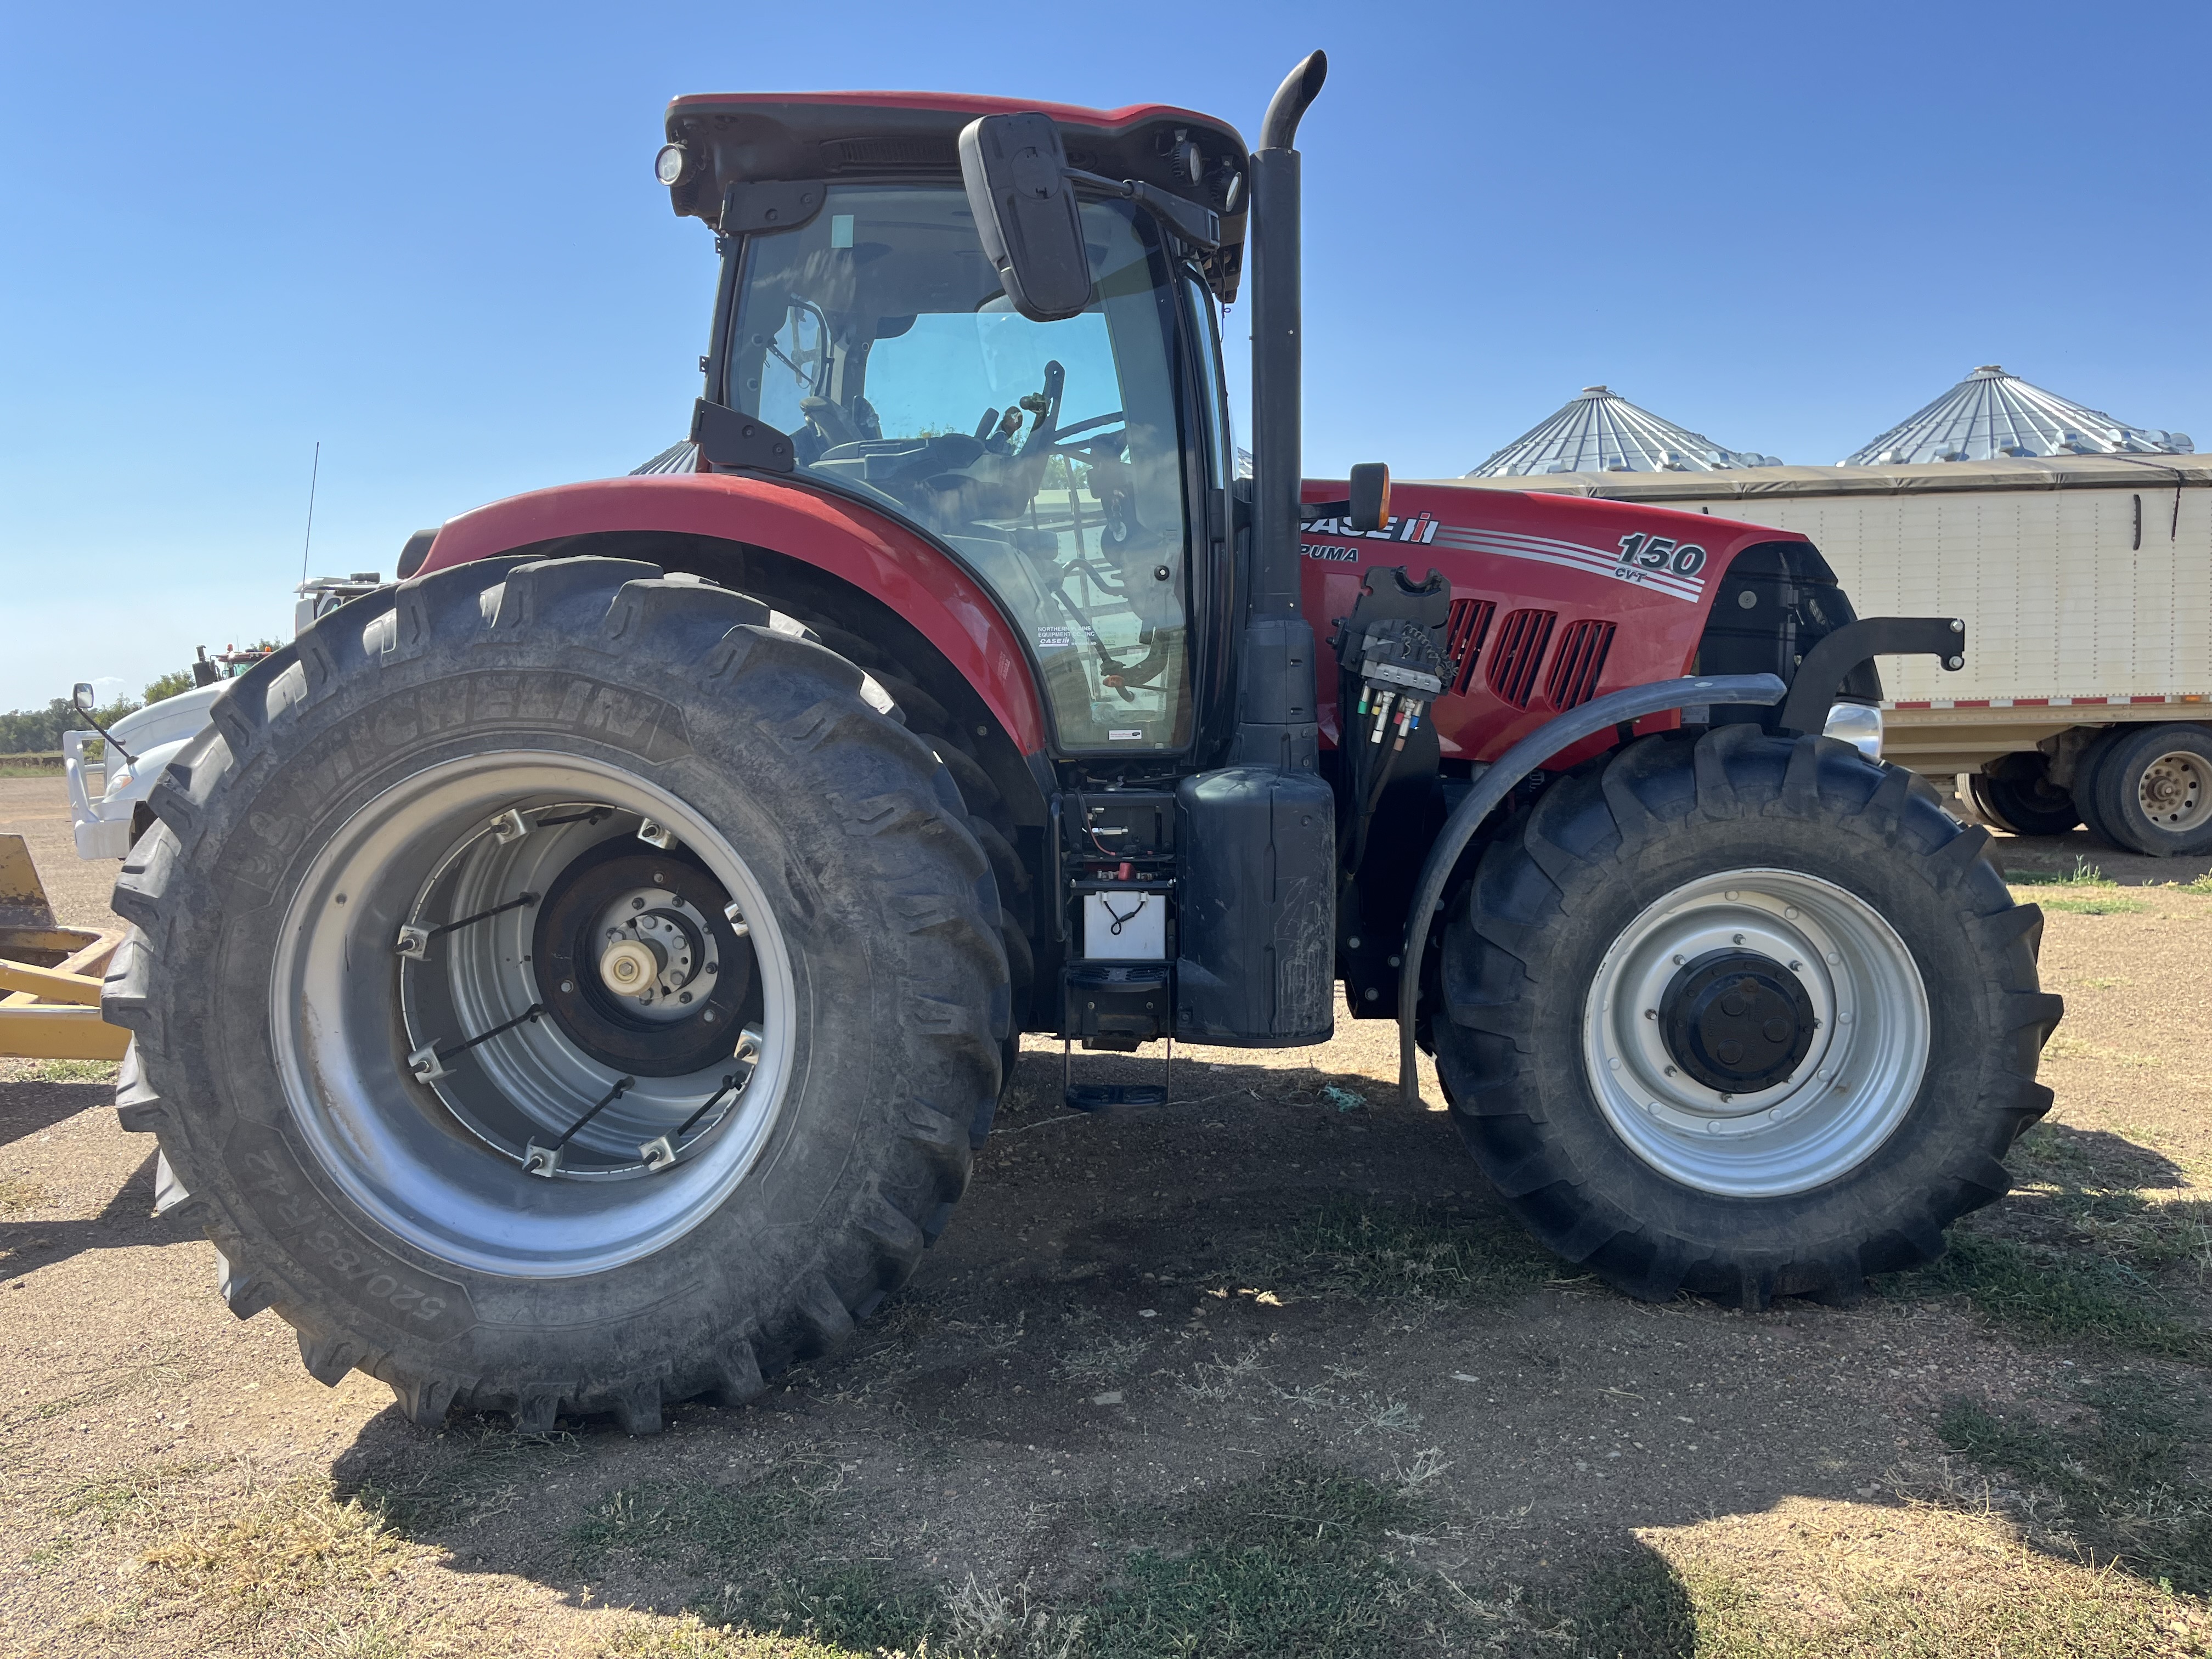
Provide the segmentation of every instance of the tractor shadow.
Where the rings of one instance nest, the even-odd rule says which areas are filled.
[[[56,1081],[34,1077],[0,1079],[0,1146],[34,1136],[80,1113],[113,1103],[115,1086],[112,1080]]]
[[[434,1437],[381,1413],[332,1466],[337,1481],[410,1536],[447,1547],[458,1571],[522,1574],[574,1599],[739,1622],[843,1597],[909,1612],[972,1573],[987,1587],[1029,1581],[1039,1601],[1080,1610],[1109,1592],[1133,1547],[1197,1548],[1171,1518],[1191,1492],[1232,1502],[1287,1469],[1322,1468],[1394,1494],[1425,1454],[1446,1467],[1419,1494],[1413,1556],[1479,1594],[1515,1595],[1632,1653],[1686,1656],[1697,1642],[1685,1580],[1638,1533],[1724,1525],[1793,1535],[1803,1516],[1963,1514],[1999,1487],[2036,1491],[2033,1468],[2100,1466],[2095,1389],[2110,1352],[1986,1314],[1966,1285],[1884,1286],[1852,1310],[1795,1303],[1753,1316],[1686,1299],[1660,1308],[1630,1303],[1531,1244],[1474,1171],[1444,1112],[1406,1107],[1374,1069],[1180,1059],[1171,1105],[1085,1115],[1064,1109],[1057,1053],[1028,1052],[957,1218],[909,1283],[839,1353],[793,1370],[748,1408],[675,1407],[664,1436],[636,1440],[598,1420],[525,1441],[495,1419],[455,1419]],[[2161,1157],[2110,1133],[2059,1130],[2025,1146],[2023,1212],[2109,1203],[2186,1178]],[[2054,1425],[2042,1442],[1960,1449],[1975,1410]],[[1157,1058],[1085,1055],[1084,1081],[1156,1081]],[[2118,1570],[2148,1584],[2175,1570],[2153,1551],[2117,1549]],[[879,1646],[915,1645],[922,1625],[854,1626]],[[2121,1437],[2188,1413],[2113,1418]],[[2063,1560],[2067,1546],[2028,1531],[2030,1546]]]
[[[174,1243],[191,1236],[190,1230],[153,1215],[155,1154],[146,1152],[92,1217],[78,1219],[41,1218],[38,1213],[70,1202],[61,1194],[82,1176],[73,1166],[78,1154],[69,1152],[69,1131],[58,1139],[49,1133],[83,1114],[112,1109],[114,1092],[112,1079],[53,1080],[33,1076],[0,1079],[0,1279],[17,1279],[89,1251]],[[42,1139],[58,1140],[55,1146],[41,1146]]]
[[[198,1231],[154,1213],[155,1155],[149,1152],[95,1215],[83,1219],[20,1219],[7,1216],[5,1207],[0,1207],[0,1279],[18,1279],[88,1252],[140,1247],[161,1247],[198,1237]],[[33,1186],[21,1195],[36,1201],[24,1205],[25,1208],[44,1207],[45,1193]],[[0,1189],[0,1200],[9,1196],[5,1189]]]

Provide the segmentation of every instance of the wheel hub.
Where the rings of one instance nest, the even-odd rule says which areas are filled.
[[[632,840],[617,839],[574,860],[551,884],[539,911],[535,943],[541,998],[559,1030],[588,1055],[625,1073],[675,1077],[693,1072],[730,1053],[741,1005],[751,983],[751,949],[737,936],[726,895],[714,878],[683,853],[647,848]]]
[[[2212,818],[2212,777],[2200,757],[2183,750],[2157,757],[2145,768],[2138,784],[2138,802],[2146,817],[2160,830],[2186,833]]]
[[[1706,952],[1681,967],[1668,987],[1659,1009],[1666,1044],[1676,1064],[1708,1086],[1729,1095],[1761,1091],[1791,1076],[1809,1053],[1817,1024],[1811,1000],[1800,980],[1784,965],[1757,951],[1725,948]]]

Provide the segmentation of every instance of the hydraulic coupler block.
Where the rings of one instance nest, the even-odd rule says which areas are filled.
[[[1341,712],[1342,744],[1348,748],[1364,740],[1371,750],[1401,750],[1455,669],[1443,645],[1450,599],[1449,583],[1433,568],[1424,584],[1411,583],[1403,567],[1368,570],[1353,613],[1340,621],[1333,645],[1339,659],[1346,707]],[[1352,758],[1356,770],[1367,771],[1373,762],[1355,753]]]

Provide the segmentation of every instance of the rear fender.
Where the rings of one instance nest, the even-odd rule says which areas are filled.
[[[568,550],[582,538],[696,538],[758,548],[819,569],[895,611],[922,635],[974,694],[1002,737],[1024,758],[1042,757],[1046,728],[1036,672],[1018,632],[981,582],[924,537],[863,505],[785,483],[720,473],[630,477],[560,486],[497,501],[452,519],[440,530],[421,566],[420,574],[555,541]]]

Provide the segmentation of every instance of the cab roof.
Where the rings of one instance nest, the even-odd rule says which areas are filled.
[[[1247,191],[1240,190],[1235,213],[1224,211],[1229,186],[1249,167],[1246,145],[1234,128],[1213,117],[1170,106],[1143,103],[1109,111],[985,95],[902,91],[690,94],[672,100],[665,117],[667,142],[683,146],[690,158],[682,179],[670,189],[673,210],[717,226],[726,190],[733,184],[774,180],[957,182],[960,176],[957,143],[961,128],[983,115],[1036,112],[1048,115],[1059,127],[1070,166],[1109,177],[1140,180],[1203,203],[1221,215],[1224,244],[1206,263],[1212,284],[1224,301],[1233,298],[1241,270]],[[1196,145],[1203,163],[1196,180],[1184,177],[1172,152],[1185,140]]]

